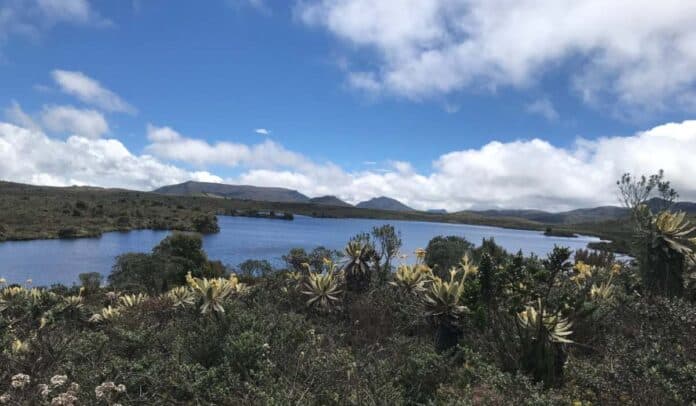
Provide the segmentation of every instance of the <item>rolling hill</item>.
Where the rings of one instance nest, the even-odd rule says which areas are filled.
[[[600,207],[578,209],[562,212],[548,212],[540,210],[495,210],[469,211],[469,213],[474,213],[489,217],[497,217],[520,218],[542,223],[551,224],[574,224],[599,222],[622,219],[630,215],[627,208],[615,206],[598,206]],[[683,211],[690,214],[696,214],[696,203],[688,202],[677,202],[670,208],[675,211]],[[654,211],[660,211],[664,206],[664,202],[657,198],[653,198],[646,203]]]
[[[365,201],[358,204],[354,207],[360,208],[369,209],[385,210],[398,211],[413,211],[415,210],[405,205],[397,200],[387,197],[382,196]]]
[[[189,181],[180,184],[165,186],[152,191],[155,193],[168,195],[187,196],[198,196],[219,197],[246,200],[274,202],[301,203],[306,203],[310,202],[310,198],[294,190],[290,189],[274,187],[261,187],[245,185],[234,185],[214,183]]]

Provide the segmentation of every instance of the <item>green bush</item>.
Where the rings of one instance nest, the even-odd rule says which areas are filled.
[[[426,249],[425,263],[433,269],[435,273],[445,278],[451,268],[457,266],[465,254],[474,248],[474,245],[469,242],[464,238],[455,236],[437,236],[430,240]]]

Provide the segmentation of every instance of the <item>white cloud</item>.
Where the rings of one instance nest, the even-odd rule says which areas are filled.
[[[83,72],[60,70],[54,70],[52,73],[53,79],[63,92],[74,96],[86,103],[94,105],[107,111],[115,112],[136,113],[135,108],[127,103],[116,94],[110,90],[104,87],[96,80],[87,76]]]
[[[382,173],[376,170],[350,173],[340,170],[325,177],[323,171],[308,172],[301,169],[281,170],[253,170],[245,173],[236,180],[258,185],[295,187],[310,195],[334,194],[353,203],[382,195],[394,197],[414,207],[422,209],[442,207],[451,211],[472,208],[535,208],[549,210],[562,210],[608,204],[617,204],[615,196],[615,182],[622,173],[648,174],[663,169],[684,199],[696,200],[696,185],[693,180],[696,167],[696,121],[687,121],[680,123],[670,123],[631,136],[602,138],[592,141],[579,138],[570,148],[560,148],[540,139],[524,140],[504,143],[493,141],[479,148],[451,152],[440,157],[433,163],[433,170],[428,174],[417,173],[407,162],[392,162],[393,169]]]
[[[188,138],[167,127],[149,127],[149,137],[152,143],[146,150],[160,157],[200,165],[228,165],[245,169],[242,174],[227,181],[265,186],[281,186],[293,188],[310,195],[334,194],[351,202],[356,202],[382,195],[391,196],[417,208],[443,207],[449,210],[493,207],[559,210],[603,204],[615,204],[614,182],[624,172],[653,173],[662,168],[685,198],[696,199],[696,187],[691,176],[696,170],[696,120],[660,126],[631,136],[602,138],[592,141],[579,138],[571,147],[561,148],[541,139],[523,140],[505,143],[493,141],[479,148],[446,153],[435,160],[430,174],[421,174],[407,161],[390,161],[389,169],[348,172],[331,163],[318,163],[269,141],[252,146],[225,142],[210,144],[203,140]]]
[[[145,148],[148,152],[162,158],[184,162],[199,166],[212,165],[223,165],[233,167],[242,165],[247,167],[262,168],[289,167],[303,167],[307,168],[311,165],[305,157],[300,154],[290,151],[269,139],[259,144],[252,145],[230,142],[219,142],[211,144],[204,140],[185,137],[171,128],[148,125],[147,129],[148,139],[152,142]]]
[[[85,184],[150,190],[155,187],[191,179],[222,182],[223,178],[205,171],[206,167],[220,165],[240,168],[239,176],[225,178],[223,182],[294,188],[311,196],[333,194],[353,203],[382,195],[393,197],[419,209],[442,208],[452,211],[473,208],[531,208],[558,210],[617,203],[615,199],[615,181],[624,172],[647,174],[663,169],[684,200],[696,200],[696,185],[693,180],[696,167],[696,120],[662,125],[630,136],[605,137],[594,140],[579,138],[569,147],[559,147],[541,139],[521,140],[510,142],[490,142],[480,147],[451,152],[436,158],[429,173],[421,173],[407,161],[390,161],[385,170],[372,169],[347,171],[331,163],[318,163],[269,141],[255,145],[225,142],[214,144],[184,136],[169,127],[148,127],[149,146],[145,150],[158,156],[133,154],[117,139],[92,139],[74,135],[65,140],[52,138],[39,131],[0,122],[0,173],[5,180],[54,185]],[[166,162],[167,158],[200,166],[200,171],[190,171]]]
[[[533,101],[525,106],[526,111],[530,113],[537,114],[545,118],[549,121],[554,121],[558,119],[559,115],[554,106],[552,102],[547,98],[544,98]]]
[[[53,132],[73,134],[89,138],[98,138],[109,131],[108,123],[102,114],[95,110],[85,109],[80,109],[70,106],[45,106],[41,114],[41,121],[46,129]]]
[[[261,135],[270,135],[271,131],[267,129],[263,128],[258,128],[254,130],[255,133]]]
[[[306,0],[298,3],[296,14],[301,21],[313,26],[323,27],[355,48],[363,48],[376,54],[371,68],[349,72],[347,81],[354,86],[372,92],[382,91],[415,99],[440,95],[473,88],[494,88],[500,86],[524,88],[537,83],[547,72],[570,69],[575,88],[585,101],[605,106],[616,105],[619,110],[696,109],[696,2],[679,0],[620,0],[609,2],[602,0],[382,0]]]
[[[37,184],[61,186],[74,185],[93,185],[147,190],[167,184],[182,182],[190,179],[219,182],[223,180],[205,171],[191,172],[162,162],[151,156],[145,155],[134,155],[117,139],[94,139],[78,136],[71,136],[65,140],[51,138],[42,132],[20,127],[7,123],[0,122],[0,170],[3,180]]]

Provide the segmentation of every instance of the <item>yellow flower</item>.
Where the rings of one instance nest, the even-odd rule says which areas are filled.
[[[11,349],[14,354],[18,354],[28,352],[29,350],[29,346],[27,342],[24,342],[18,339],[15,339],[11,344]]]
[[[418,260],[424,260],[424,259],[426,255],[426,251],[422,248],[419,248],[414,251],[414,252]]]
[[[612,265],[611,272],[612,274],[617,275],[622,272],[622,268],[621,264],[616,263]]]
[[[574,267],[576,274],[572,277],[570,279],[579,284],[584,281],[588,278],[592,276],[592,267],[579,260]]]

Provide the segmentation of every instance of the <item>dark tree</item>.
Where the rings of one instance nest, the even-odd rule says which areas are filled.
[[[451,268],[458,265],[465,254],[475,247],[464,238],[456,236],[438,236],[430,240],[426,249],[425,263],[429,266],[439,275],[445,277]]]

